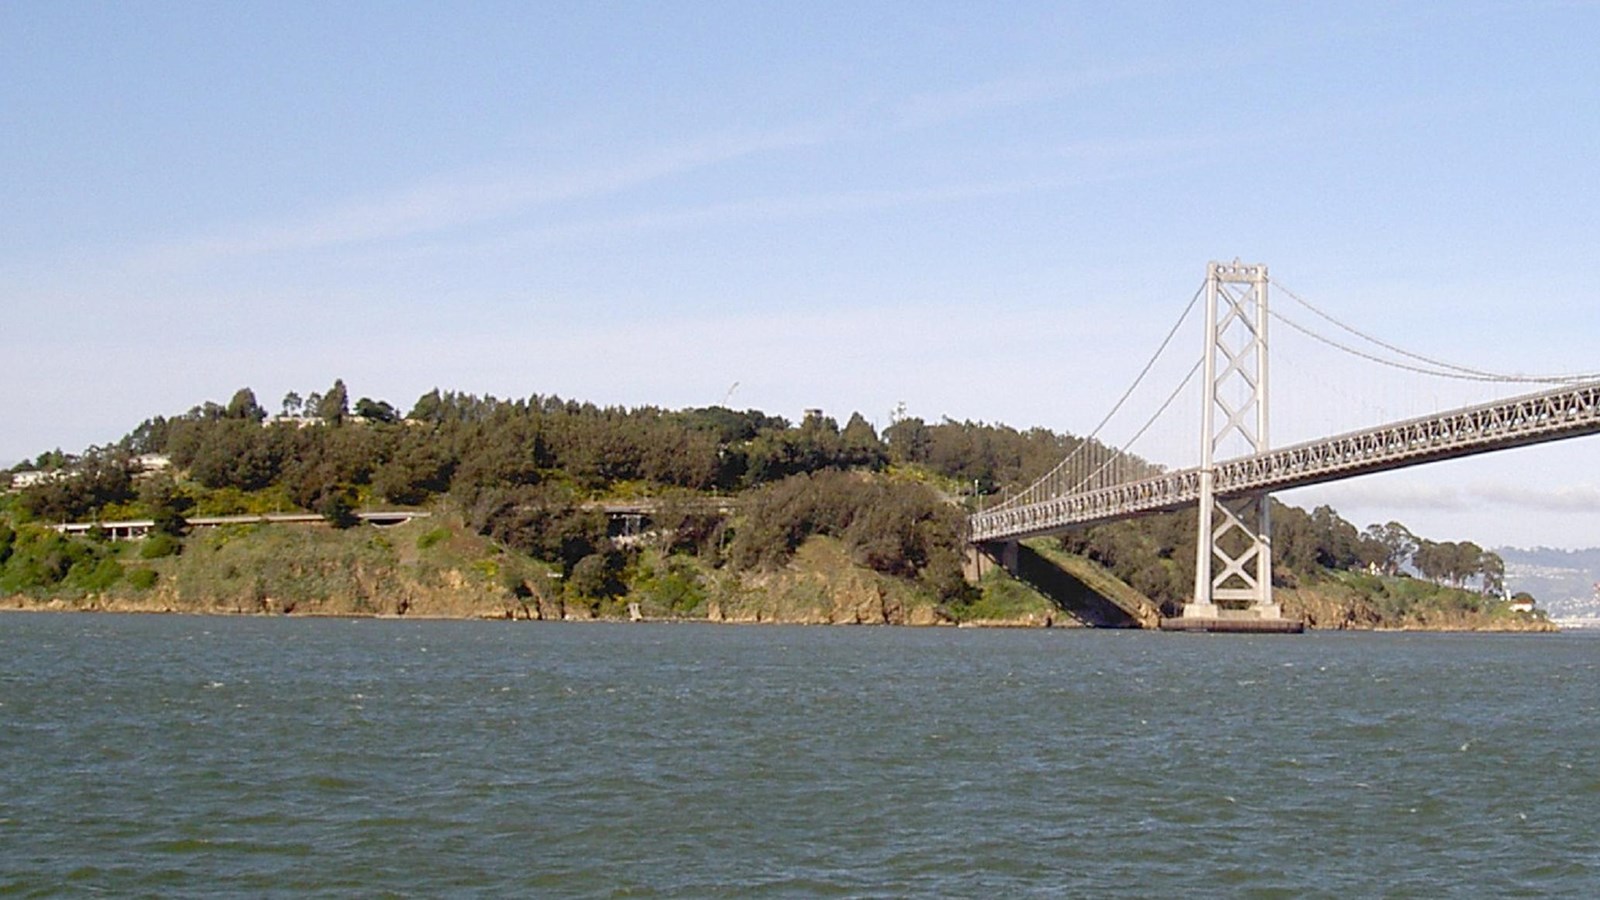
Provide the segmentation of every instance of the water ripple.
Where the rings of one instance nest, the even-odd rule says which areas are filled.
[[[1300,638],[1231,638],[1101,633],[8,615],[0,632],[0,895],[540,895],[646,897],[1146,896],[1166,893],[1264,897],[1590,895],[1600,891],[1600,788],[1593,757],[1596,638],[1577,635],[1529,639],[1450,635],[1311,635]]]

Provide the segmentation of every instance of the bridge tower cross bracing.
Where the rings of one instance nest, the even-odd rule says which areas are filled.
[[[1209,262],[1206,286],[1206,342],[1195,589],[1192,601],[1183,608],[1184,619],[1219,619],[1225,615],[1219,600],[1232,606],[1244,602],[1256,619],[1281,619],[1281,609],[1272,599],[1272,578],[1270,497],[1264,493],[1220,501],[1215,494],[1215,466],[1218,456],[1236,448],[1238,456],[1266,453],[1270,448],[1268,406],[1268,278],[1266,266],[1241,264],[1237,259],[1232,263]]]

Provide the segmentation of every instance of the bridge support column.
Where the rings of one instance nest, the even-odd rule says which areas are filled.
[[[1210,603],[1195,603],[1185,607],[1184,616],[1194,618],[1226,618],[1225,610],[1217,601],[1228,603],[1227,612],[1244,606],[1257,618],[1281,618],[1281,608],[1272,601],[1272,572],[1270,530],[1270,498],[1264,495],[1214,502],[1213,514],[1210,518],[1209,539],[1202,539],[1200,553],[1209,557],[1200,564],[1207,583],[1196,588],[1209,596]]]
[[[965,575],[970,582],[975,583],[981,580],[983,569],[983,559],[988,558],[1013,577],[1018,576],[1020,564],[1020,550],[1018,540],[1003,541],[968,545],[967,557],[963,566]]]
[[[1221,500],[1216,495],[1215,462],[1220,454],[1260,454],[1268,451],[1267,267],[1235,263],[1209,263],[1206,287],[1206,342],[1196,576],[1193,600],[1183,608],[1184,619],[1217,619],[1239,614],[1237,607],[1245,604],[1255,618],[1281,618],[1280,608],[1273,603],[1270,534],[1270,500],[1267,495]]]

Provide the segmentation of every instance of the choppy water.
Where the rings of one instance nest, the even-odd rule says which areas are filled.
[[[0,616],[0,895],[191,895],[972,896],[1593,896],[1600,892],[1600,637],[1400,635],[1194,636],[1137,633],[393,621],[16,614]]]

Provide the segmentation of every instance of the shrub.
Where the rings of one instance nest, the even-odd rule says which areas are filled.
[[[163,532],[155,532],[145,538],[139,552],[139,556],[144,559],[156,559],[175,555],[181,552],[181,542],[170,534]]]
[[[324,517],[334,529],[347,529],[359,524],[361,520],[356,514],[352,504],[344,492],[335,490],[326,493],[316,505],[316,511]]]
[[[142,591],[148,590],[154,586],[159,578],[155,570],[148,568],[137,568],[127,572],[127,578],[130,584],[136,589]]]
[[[705,603],[706,591],[693,564],[678,558],[668,558],[642,572],[635,585],[639,598],[654,606],[665,609],[674,614],[683,615],[693,613]]]
[[[857,562],[885,575],[921,580],[941,595],[960,585],[961,514],[922,484],[891,481],[852,473],[828,471],[794,476],[754,491],[744,506],[744,516],[729,548],[729,559],[737,569],[772,568],[785,564],[799,545],[814,534],[840,538]]]
[[[624,589],[619,577],[621,558],[615,554],[596,553],[584,557],[575,564],[566,584],[567,589],[574,597],[586,599],[604,599],[620,595]]]
[[[84,559],[73,565],[63,582],[66,586],[88,592],[104,591],[123,577],[122,565],[115,559],[110,557],[95,558],[91,557]]]

